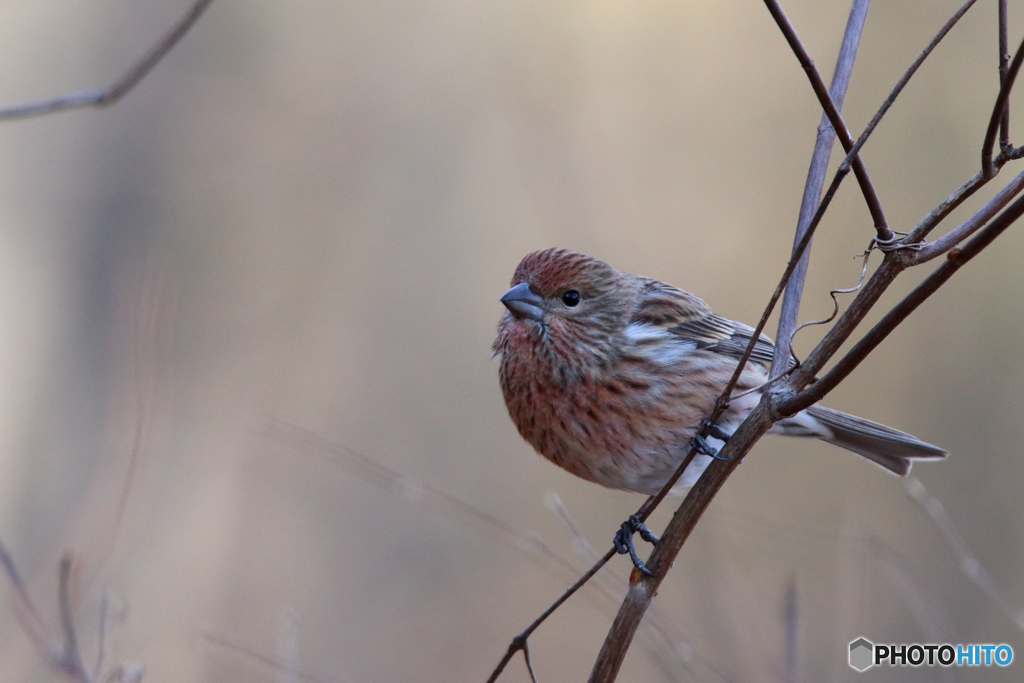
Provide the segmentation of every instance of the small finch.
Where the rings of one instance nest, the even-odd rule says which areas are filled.
[[[656,280],[622,272],[595,258],[559,248],[529,253],[516,268],[509,291],[500,299],[508,310],[501,319],[492,351],[500,358],[500,383],[508,411],[522,437],[547,459],[575,475],[607,487],[652,495],[658,492],[689,452],[692,442],[730,378],[753,333],[753,329],[715,314],[698,297]],[[775,423],[769,433],[816,438],[859,454],[895,474],[907,475],[913,460],[945,458],[947,452],[903,432],[817,405]],[[774,348],[772,340],[761,335],[735,389],[731,404],[711,433],[727,439],[760,400],[759,388],[767,381]],[[715,451],[704,447],[686,469],[676,489],[690,488],[711,461]]]

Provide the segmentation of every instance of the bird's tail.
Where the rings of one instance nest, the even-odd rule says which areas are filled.
[[[949,454],[946,450],[924,442],[907,433],[858,417],[820,406],[813,406],[800,413],[777,423],[780,432],[787,435],[800,436],[813,436],[862,456],[898,475],[904,476],[909,473],[914,460],[943,459]]]

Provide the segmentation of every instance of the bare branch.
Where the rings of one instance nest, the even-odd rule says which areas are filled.
[[[525,663],[532,683],[538,683],[535,673],[533,668],[529,650],[528,643],[524,641],[523,644],[523,651]]]
[[[986,177],[983,172],[979,172],[941,202],[919,222],[905,239],[908,244],[922,241],[931,231],[954,210],[971,196],[991,179]]]
[[[777,0],[763,0],[772,15],[811,82],[812,87],[847,154],[852,148],[854,143],[850,133],[813,62]],[[886,219],[879,199],[862,161],[858,154],[852,161],[852,167],[868,206],[879,240],[890,241],[893,236]]]
[[[613,681],[638,627],[669,567],[709,504],[745,454],[776,421],[815,402],[841,380],[896,326],[960,267],[988,245],[1024,211],[1024,199],[1020,199],[992,220],[1024,186],[1024,177],[1018,177],[969,220],[938,242],[921,262],[951,249],[948,261],[876,325],[821,381],[803,390],[849,336],[897,276],[916,261],[907,252],[887,250],[886,258],[838,321],[781,388],[765,391],[761,401],[734,433],[719,455],[726,460],[713,460],[674,515],[647,563],[653,577],[633,571],[629,589],[592,670],[591,681]],[[976,1],[968,0],[942,27],[898,82],[855,145],[836,106],[843,99],[825,91],[821,78],[777,1],[764,0],[806,73],[832,127],[848,153],[821,203],[817,203],[828,155],[827,135],[820,135],[815,155],[825,154],[820,175],[813,166],[809,172],[792,258],[726,390],[716,404],[711,420],[716,420],[728,405],[728,398],[756,340],[784,289],[783,317],[795,321],[805,269],[800,266],[817,225],[850,167],[855,171],[875,223],[879,242],[895,243],[858,152],[912,76],[947,33]],[[989,171],[977,174],[932,211],[896,248],[918,241],[976,191],[1009,159],[1024,154],[1022,150],[1004,149],[996,159],[989,159]],[[771,376],[780,380],[779,370],[789,364],[788,339],[782,320]],[[644,517],[655,508],[695,455],[692,449],[667,486],[640,509]],[[866,4],[860,9],[855,1],[847,31],[861,32]],[[492,681],[518,649],[525,649],[527,631],[515,638]],[[1012,86],[1015,70],[1012,65],[1000,95],[1004,100]],[[851,69],[853,58],[841,55],[836,68],[838,79],[846,61]],[[992,221],[962,249],[952,247]]]
[[[61,669],[70,676],[82,683],[91,683],[91,678],[86,671],[79,648],[74,623],[70,584],[72,579],[73,559],[69,552],[62,557],[59,567],[59,611],[64,645],[60,665]]]
[[[670,521],[647,564],[653,576],[647,577],[634,570],[630,587],[606,638],[589,679],[591,683],[606,683],[614,680],[640,623],[669,568],[709,504],[729,476],[740,463],[742,458],[775,421],[765,397],[730,438],[720,454],[725,460],[713,460],[688,494]]]
[[[487,683],[494,683],[500,675],[513,656],[520,650],[525,650],[528,639],[537,628],[567,600],[584,585],[613,557],[617,554],[613,547],[583,575],[522,632],[513,639],[504,655],[487,680]]]
[[[604,642],[591,674],[590,683],[609,682],[615,679],[634,636],[663,578],[694,527],[722,485],[746,453],[776,420],[767,408],[767,395],[731,437],[720,455],[725,461],[714,460],[708,467],[677,510],[648,561],[648,567],[653,575],[648,577],[635,570],[632,574],[630,588]],[[718,401],[710,422],[715,422],[728,404],[728,399],[778,298],[792,280],[811,240],[813,233],[845,174],[838,174],[812,217],[802,207],[793,254],[785,272],[757,326],[731,379]],[[842,101],[852,68],[869,0],[854,0],[834,76],[833,88]],[[805,187],[805,202],[809,194],[819,194],[831,145],[817,144]],[[686,467],[695,452],[692,448],[687,458],[677,471],[672,480],[658,495],[663,496]],[[798,308],[802,282],[794,290],[793,322]],[[815,161],[823,156],[826,160],[821,166],[820,177],[815,172]],[[817,183],[817,192],[809,191],[807,186]],[[834,107],[833,98],[826,93],[827,102]],[[778,361],[780,355],[777,348],[774,361]]]
[[[795,234],[793,251],[794,257],[818,211],[822,189],[835,137],[835,130],[829,123],[827,114],[823,113],[807,176]],[[800,301],[810,255],[809,240],[798,259],[793,273],[786,286],[776,338],[776,347],[769,376],[775,376],[787,369],[790,359],[791,338],[796,327]],[[829,94],[838,111],[842,108],[869,5],[869,1],[857,1],[852,4],[846,32],[838,57]]]
[[[946,35],[967,11],[974,5],[977,0],[967,0],[930,41],[899,80],[862,133],[852,148],[847,152],[847,156],[840,165],[840,169],[849,168],[854,156],[858,153],[909,81],[925,60]]]
[[[793,414],[817,402],[849,375],[879,343],[922,303],[928,298],[958,270],[984,249],[1024,213],[1024,197],[1020,197],[962,248],[949,251],[945,262],[892,309],[823,377],[801,393],[779,403],[778,408],[783,415]]]
[[[982,153],[982,172],[987,177],[992,177],[998,172],[998,168],[993,162],[992,156],[996,135],[1004,114],[1008,108],[1008,101],[1018,72],[1024,59],[1024,41],[1023,39],[1001,85],[999,94],[996,100],[983,144]]]
[[[189,10],[169,32],[139,61],[133,66],[118,80],[106,87],[73,92],[45,100],[0,108],[0,120],[33,117],[75,108],[94,107],[102,107],[114,104],[138,84],[163,59],[194,25],[213,0],[197,0]]]
[[[934,242],[923,247],[919,250],[908,255],[908,265],[919,265],[945,253],[975,232],[984,225],[1011,200],[1024,189],[1024,172],[1021,172],[978,211],[965,221],[945,235]]]
[[[1008,76],[1008,65],[1010,58],[1008,51],[1008,29],[1007,0],[998,0],[998,19],[999,65],[1000,87],[1004,87]],[[1009,140],[1009,107],[1006,107],[1000,120],[1000,148],[1005,151],[1012,147]]]

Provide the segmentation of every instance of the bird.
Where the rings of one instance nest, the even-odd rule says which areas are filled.
[[[759,335],[724,413],[711,428],[707,441],[698,435],[753,336],[753,328],[718,315],[699,297],[660,281],[620,271],[600,259],[566,249],[552,248],[526,254],[515,270],[508,291],[499,299],[505,307],[491,351],[499,360],[500,385],[507,410],[520,435],[543,457],[574,475],[609,488],[657,495],[693,446],[698,451],[671,492],[680,495],[694,485],[722,445],[757,404],[768,378],[775,344],[766,335]],[[947,451],[901,431],[817,404],[776,422],[768,433],[823,440],[862,456],[893,474],[907,476],[914,461],[946,458]]]

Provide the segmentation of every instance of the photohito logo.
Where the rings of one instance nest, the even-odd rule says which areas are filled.
[[[990,666],[994,665],[1007,666],[1013,662],[1013,649],[1007,644],[979,644],[900,644],[876,645],[862,637],[849,643],[849,665],[856,670],[862,672],[873,666],[886,664],[890,666]]]

